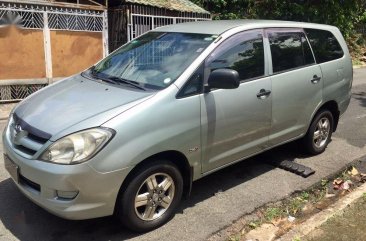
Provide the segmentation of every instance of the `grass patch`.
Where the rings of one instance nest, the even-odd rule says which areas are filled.
[[[307,201],[303,199],[300,197],[296,197],[292,199],[291,199],[287,208],[289,214],[293,215],[291,216],[295,216],[299,213],[300,213],[302,209]]]
[[[275,207],[271,207],[267,208],[265,212],[264,217],[266,221],[270,222],[275,219],[277,219],[283,216],[283,210],[281,208]]]
[[[229,239],[227,240],[232,241],[240,241],[241,237],[241,236],[242,235],[239,234],[229,237]]]
[[[258,227],[262,224],[261,220],[257,220],[250,222],[248,225],[248,226],[250,229],[254,229]]]

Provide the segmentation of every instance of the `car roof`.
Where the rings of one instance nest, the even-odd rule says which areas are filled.
[[[277,27],[282,28],[286,27],[291,28],[295,27],[298,28],[312,28],[328,30],[335,27],[328,25],[311,23],[299,22],[288,21],[270,20],[258,20],[246,19],[244,20],[217,20],[207,21],[187,22],[173,25],[169,25],[157,28],[152,31],[167,32],[174,32],[197,33],[219,35],[228,30],[238,27],[247,27],[248,29],[261,28],[275,28]]]

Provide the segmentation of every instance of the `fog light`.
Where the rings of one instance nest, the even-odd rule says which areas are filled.
[[[73,199],[78,195],[78,191],[61,191],[57,190],[56,193],[58,198],[65,199]]]

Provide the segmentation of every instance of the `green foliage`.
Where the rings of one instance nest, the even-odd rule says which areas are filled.
[[[323,188],[327,188],[325,187],[327,186],[329,181],[326,179],[322,179],[321,181],[321,185]]]
[[[249,18],[262,19],[271,19],[310,22],[328,24],[338,26],[346,38],[348,38],[354,34],[357,24],[361,22],[366,23],[366,13],[365,9],[366,5],[365,0],[260,0],[191,0],[209,11],[213,14],[213,19],[245,19]]]
[[[302,200],[307,201],[309,200],[310,196],[310,194],[308,192],[304,191],[303,191],[300,196]]]
[[[288,206],[288,210],[291,215],[296,215],[303,207],[306,201],[305,201],[300,197],[296,197],[298,198],[293,198],[290,202]]]
[[[251,228],[249,229],[255,229],[261,225],[262,224],[260,220],[256,220],[251,222],[247,225]]]
[[[241,237],[240,238],[240,234],[236,234],[238,235],[230,236],[228,240],[231,241],[240,241]]]
[[[270,222],[271,221],[275,219],[276,219],[280,218],[283,214],[283,212],[280,208],[276,207],[269,207],[271,208],[267,208],[264,215],[265,219]]]
[[[365,202],[366,200],[366,192],[362,194],[362,197]]]

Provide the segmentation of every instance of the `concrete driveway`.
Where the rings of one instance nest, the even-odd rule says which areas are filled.
[[[338,130],[334,135],[326,151],[319,156],[311,157],[302,155],[297,143],[291,143],[240,163],[234,165],[204,178],[194,183],[192,195],[189,200],[184,200],[177,214],[168,224],[154,231],[144,234],[134,234],[121,227],[114,219],[110,217],[84,221],[68,221],[53,216],[29,201],[19,192],[5,171],[2,160],[0,160],[0,240],[141,240],[203,240],[245,214],[266,203],[276,201],[295,191],[306,188],[330,174],[336,171],[354,159],[366,154],[366,69],[356,69],[354,75],[353,96],[350,106],[344,116],[340,119]],[[316,173],[308,178],[304,178],[266,164],[265,161],[270,159],[295,160],[314,169]],[[4,128],[5,122],[0,122],[0,129]]]

